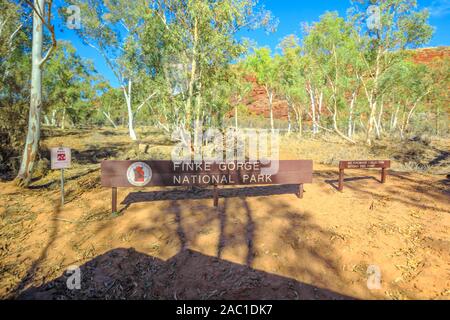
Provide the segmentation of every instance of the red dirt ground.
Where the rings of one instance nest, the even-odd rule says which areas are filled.
[[[63,299],[74,298],[216,299],[450,299],[450,213],[448,181],[445,177],[394,172],[385,186],[370,176],[378,177],[378,172],[349,171],[344,194],[335,190],[337,173],[335,168],[315,164],[315,183],[306,187],[305,199],[300,200],[295,197],[295,188],[283,187],[246,188],[242,190],[223,189],[219,209],[213,209],[210,190],[187,191],[150,188],[145,190],[121,188],[118,200],[128,202],[119,216],[110,215],[110,190],[99,187],[99,171],[68,181],[67,205],[60,209],[58,189],[22,191],[9,183],[0,183],[0,214],[2,218],[0,252],[0,297]],[[82,290],[69,291],[65,285],[67,277],[64,272],[71,265],[82,266]],[[369,290],[367,270],[373,264],[381,269],[381,290]]]

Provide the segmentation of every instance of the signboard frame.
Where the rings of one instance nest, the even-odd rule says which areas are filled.
[[[388,169],[390,169],[391,165],[391,160],[353,160],[351,161],[340,161],[339,166],[339,183],[338,189],[341,193],[344,188],[344,171],[347,169],[368,169],[381,168],[381,184],[385,184],[387,180]]]
[[[117,213],[117,188],[151,187],[153,186],[166,187],[189,186],[213,186],[214,207],[218,207],[218,185],[225,185],[233,186],[240,185],[299,185],[298,197],[303,199],[303,185],[313,183],[313,160],[278,160],[278,171],[274,174],[266,174],[271,164],[264,165],[258,162],[200,163],[177,164],[171,161],[114,161],[110,160],[101,162],[101,186],[112,188],[112,211]],[[129,170],[136,170],[135,174]],[[137,182],[129,179],[137,179]]]

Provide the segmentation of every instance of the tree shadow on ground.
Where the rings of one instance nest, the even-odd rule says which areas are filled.
[[[211,189],[199,188],[193,188],[195,189],[187,190],[177,189],[148,192],[135,192],[128,194],[122,203],[127,208],[132,204],[158,201],[175,200],[190,200],[213,199],[213,192]],[[237,188],[220,188],[218,191],[220,198],[241,198],[243,194],[246,197],[257,197],[292,194],[298,196],[299,189],[299,185],[277,185],[273,186],[266,186]]]
[[[432,183],[424,183],[424,181],[410,173],[406,172],[401,172],[390,170],[385,184],[369,185],[361,183],[356,183],[360,180],[368,180],[367,177],[355,178],[347,178],[346,181],[352,179],[353,183],[344,184],[344,192],[347,190],[358,193],[362,195],[379,198],[389,197],[389,200],[422,209],[433,210],[438,209],[420,200],[424,196],[430,197],[434,200],[443,204],[448,203],[448,196],[450,193],[446,179]],[[336,189],[336,180],[332,178],[337,177],[339,173],[335,171],[328,170],[315,172],[314,176]],[[368,178],[379,182],[379,180],[373,177]],[[444,212],[450,212],[444,208],[440,208]],[[357,174],[357,171],[352,174]]]
[[[440,180],[439,183],[447,187],[450,187],[450,175],[447,175],[447,178],[445,179]]]
[[[364,176],[360,177],[356,177],[348,178],[344,178],[344,189],[345,187],[345,183],[357,181],[366,180],[373,180],[381,183],[382,182],[378,179],[372,176]],[[339,190],[338,184],[340,180],[336,179],[334,180],[325,180],[325,183],[329,184],[332,187],[337,190]]]
[[[50,249],[55,246],[56,232],[51,235],[39,258],[35,261],[10,298],[28,299],[217,299],[353,299],[333,291],[345,292],[345,283],[336,260],[335,252],[330,251],[329,240],[332,235],[328,230],[323,230],[312,222],[310,212],[292,211],[288,201],[261,198],[258,202],[270,206],[262,212],[255,211],[254,203],[249,203],[242,195],[236,199],[225,198],[218,209],[212,210],[211,206],[195,205],[195,209],[176,200],[167,201],[170,210],[156,211],[150,206],[145,219],[151,219],[151,225],[130,224],[129,230],[149,236],[164,235],[160,252],[149,255],[137,252],[133,249],[113,249],[92,259],[81,266],[82,290],[69,290],[66,284],[69,274],[45,275],[45,258]],[[270,238],[274,240],[275,247],[267,248],[284,256],[283,261],[262,251],[260,240],[268,226],[272,225]],[[217,237],[208,238],[216,249],[208,251],[203,231],[216,223],[220,225]],[[107,224],[102,224],[87,232],[97,234],[110,234],[110,228],[105,228]],[[263,259],[273,265],[268,272],[256,270],[256,264],[260,270]],[[280,190],[295,191],[291,185]],[[82,240],[81,246],[92,245]],[[83,238],[81,234],[77,234],[77,238]],[[78,241],[74,238],[66,241]],[[55,230],[60,226],[54,224]],[[314,233],[314,239],[309,238]]]
[[[232,299],[241,300],[260,300],[273,299],[277,300],[294,299],[320,299],[345,300],[353,298],[324,289],[299,282],[293,279],[272,274],[210,256],[188,249],[181,250],[178,254],[166,261],[138,252],[133,249],[123,249],[119,248],[110,251],[93,259],[80,267],[81,275],[81,290],[68,290],[67,284],[70,274],[64,274],[54,280],[37,287],[30,288],[22,293],[17,299],[136,299],[189,300],[193,299],[212,300]]]
[[[45,183],[40,183],[42,184],[36,183],[41,179],[37,178],[39,179],[34,179],[33,184],[28,187],[28,189],[33,190],[43,190],[51,188],[56,186],[60,184],[60,179],[54,179]],[[84,177],[88,176],[93,173],[99,171],[99,168],[95,168],[91,169],[85,170],[82,172],[80,172],[72,176],[67,177],[65,175],[64,180],[66,183],[70,181],[76,181],[81,178]]]
[[[436,157],[431,161],[429,163],[430,166],[437,166],[444,162],[448,161],[450,157],[450,152],[442,150],[435,148],[433,148],[437,153]]]
[[[124,134],[123,132],[115,130],[103,130],[100,132],[102,135],[109,136],[123,136]]]
[[[98,147],[92,146],[92,147],[82,151],[74,150],[72,151],[72,155],[73,159],[75,159],[77,163],[82,164],[95,164],[99,163],[103,160],[116,157],[118,156],[118,154],[129,148],[129,144],[123,143],[116,143],[112,146]]]

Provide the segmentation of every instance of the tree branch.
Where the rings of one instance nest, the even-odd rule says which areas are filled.
[[[57,43],[55,34],[54,27],[51,23],[51,14],[52,0],[48,0],[44,2],[44,8],[36,8],[34,4],[29,0],[25,0],[25,2],[29,5],[49,31],[51,35],[51,38],[52,42],[51,46],[45,55],[38,64],[41,68],[50,57],[53,52],[56,48],[57,47]],[[47,21],[45,17],[44,18],[45,12],[45,5],[47,2]]]
[[[137,108],[134,114],[135,117],[138,113],[150,99],[151,99],[159,92],[155,92],[153,93],[146,98]]]

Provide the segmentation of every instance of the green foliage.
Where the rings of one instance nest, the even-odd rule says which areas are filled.
[[[49,61],[44,71],[43,97],[45,118],[47,121],[49,117],[54,119],[57,114],[61,126],[64,126],[64,122],[68,122],[75,126],[83,123],[87,123],[95,111],[91,103],[97,97],[98,91],[104,85],[104,81],[97,74],[91,61],[82,59],[76,52],[75,48],[70,43],[64,42],[60,42],[58,47]],[[48,123],[54,125],[56,123]]]
[[[412,62],[408,50],[422,45],[428,42],[432,34],[432,28],[427,24],[428,11],[417,11],[416,1],[404,0],[390,1],[354,1],[347,18],[340,17],[337,12],[327,12],[316,22],[304,25],[302,42],[292,35],[282,40],[279,46],[282,54],[273,56],[268,48],[256,48],[252,54],[248,55],[243,63],[249,71],[256,75],[258,82],[287,100],[290,106],[301,105],[301,108],[294,108],[297,117],[305,117],[325,130],[332,130],[348,141],[357,129],[363,131],[370,141],[373,131],[380,137],[385,132],[399,130],[402,135],[409,129],[413,129],[410,125],[416,114],[434,113],[436,117],[436,128],[445,111],[444,102],[448,95],[442,95],[449,80],[444,71],[440,72]],[[368,6],[376,4],[380,10],[381,27],[373,29],[368,28]]]
[[[277,60],[273,59],[271,55],[271,49],[263,47],[265,48],[255,48],[253,54],[249,55],[245,61],[245,65],[248,71],[256,76],[259,83],[269,88],[275,88],[277,84],[277,73],[278,71]]]
[[[235,34],[242,28],[254,28],[263,26],[270,27],[271,18],[269,13],[256,6],[256,1],[249,0],[195,1],[166,0],[157,4],[150,10],[145,18],[145,34],[142,45],[147,65],[165,80],[160,82],[162,95],[162,104],[169,103],[170,105],[160,105],[164,115],[171,115],[165,119],[169,125],[179,125],[190,128],[194,121],[201,121],[204,125],[221,122],[224,115],[231,109],[231,98],[238,90],[234,90],[234,73],[230,64],[246,52],[246,43],[236,40]]]
[[[2,0],[0,3],[0,24],[2,27],[0,31],[0,173],[17,168],[18,162],[17,156],[24,136],[26,124],[26,118],[28,110],[29,83],[31,66],[30,60],[28,56],[30,49],[30,43],[28,37],[31,31],[31,21],[21,16],[21,5],[13,1],[8,1]]]

